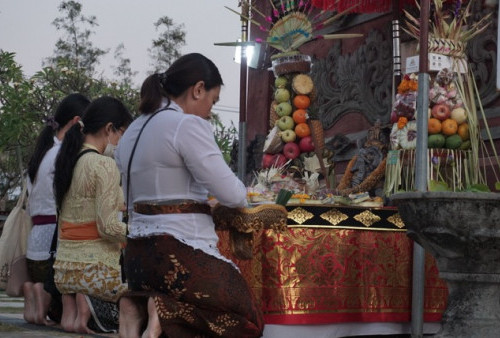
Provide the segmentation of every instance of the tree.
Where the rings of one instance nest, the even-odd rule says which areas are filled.
[[[182,55],[179,51],[181,47],[185,45],[185,31],[183,31],[184,26],[183,24],[175,25],[172,19],[167,16],[163,16],[157,20],[154,24],[156,31],[164,28],[157,39],[153,39],[152,46],[148,51],[152,60],[153,73],[164,72],[171,64],[174,61]]]
[[[97,20],[95,16],[84,16],[82,13],[82,6],[79,2],[70,0],[71,1],[63,1],[58,7],[63,16],[55,19],[52,24],[59,30],[65,31],[65,35],[57,40],[54,50],[54,56],[47,58],[47,65],[57,65],[63,60],[69,60],[75,69],[85,69],[89,75],[92,75],[102,56],[109,52],[95,47],[89,37],[95,33],[90,29],[98,25]],[[90,28],[81,27],[88,25]]]
[[[36,118],[38,108],[31,98],[37,95],[33,81],[26,81],[23,75],[21,66],[16,63],[14,59],[14,53],[10,53],[0,50],[0,167],[0,200],[10,191],[21,185],[20,174],[21,169],[27,161],[27,154],[23,150],[29,147],[32,142],[33,134],[38,132],[37,124],[33,122]]]
[[[117,46],[114,53],[114,57],[118,64],[117,66],[113,67],[113,74],[123,83],[132,83],[135,76],[138,72],[136,71],[132,71],[130,64],[130,59],[123,56],[125,49],[123,42]]]

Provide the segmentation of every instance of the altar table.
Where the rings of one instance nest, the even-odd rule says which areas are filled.
[[[412,258],[413,242],[407,237],[403,222],[395,208],[375,208],[371,209],[331,205],[323,206],[288,205],[288,229],[282,233],[271,230],[261,230],[254,235],[253,259],[248,261],[237,260],[230,254],[228,232],[219,231],[221,252],[235,261],[254,293],[262,309],[266,325],[315,325],[355,323],[385,323],[389,326],[395,323],[408,327],[411,317]],[[438,323],[445,308],[448,292],[445,282],[438,277],[438,271],[433,257],[427,254],[425,269],[424,321]]]

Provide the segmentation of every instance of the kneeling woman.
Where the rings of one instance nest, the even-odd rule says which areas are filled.
[[[119,100],[109,97],[103,97],[93,101],[85,111],[81,121],[73,126],[66,134],[56,161],[54,183],[56,202],[59,212],[58,224],[60,229],[58,250],[54,268],[55,272],[54,279],[57,287],[63,295],[63,311],[61,323],[64,330],[69,332],[90,333],[94,330],[107,332],[118,329],[117,302],[128,286],[122,282],[119,263],[121,246],[126,240],[126,224],[119,220],[119,214],[124,206],[123,192],[120,186],[120,175],[114,159],[103,154],[114,148],[126,128],[132,122],[132,116]]]
[[[263,324],[261,312],[255,305],[250,289],[236,267],[221,255],[217,248],[218,239],[207,201],[208,194],[213,195],[223,206],[242,207],[246,205],[246,188],[227,166],[217,145],[208,119],[213,104],[218,101],[222,83],[221,75],[214,63],[199,53],[187,54],[175,61],[165,73],[152,75],[145,80],[141,89],[140,117],[133,122],[121,141],[115,157],[123,176],[124,187],[129,191],[129,199],[133,207],[125,259],[126,275],[131,292],[126,299],[146,297],[149,319],[144,337],[157,337],[162,333],[169,337],[258,337],[262,335]],[[121,337],[137,337],[140,333],[141,316],[138,309],[135,324],[133,313],[128,313],[121,307],[120,318],[128,318],[120,328]]]

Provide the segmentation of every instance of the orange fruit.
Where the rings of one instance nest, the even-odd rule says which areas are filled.
[[[440,133],[442,128],[442,124],[440,120],[436,118],[429,118],[428,123],[428,134],[436,134]]]
[[[295,123],[297,124],[306,122],[307,115],[307,111],[303,109],[298,109],[294,111],[292,117]]]
[[[310,105],[310,100],[309,96],[305,95],[295,95],[292,102],[296,109],[307,109]]]
[[[462,141],[465,141],[470,139],[469,128],[468,124],[465,122],[458,126],[457,134],[461,137]]]
[[[311,133],[310,129],[307,123],[300,123],[296,125],[295,130],[296,135],[300,138],[305,137],[310,135]]]
[[[442,122],[442,133],[447,136],[453,135],[457,133],[458,127],[458,125],[456,121],[452,119],[448,118]]]

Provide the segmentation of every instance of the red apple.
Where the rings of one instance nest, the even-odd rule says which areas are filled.
[[[283,153],[286,158],[289,159],[293,159],[297,158],[300,154],[300,149],[298,144],[294,142],[290,142],[286,143],[283,149]]]
[[[274,155],[274,160],[273,162],[274,166],[279,167],[281,167],[286,164],[287,160],[287,158],[281,153],[279,153]]]
[[[439,119],[439,120],[443,121],[449,118],[450,118],[451,112],[449,108],[446,104],[435,104],[431,111],[431,115],[435,118]]]
[[[270,154],[264,153],[266,154],[263,154],[261,166],[264,169],[270,168],[274,166],[275,167],[280,167],[284,165],[287,161],[287,158],[282,153],[274,154]]]
[[[273,165],[275,155],[271,154],[264,153],[263,155],[261,164],[262,168],[266,169],[269,168]]]
[[[314,151],[315,147],[311,136],[306,136],[302,138],[301,138],[299,142],[299,148],[301,152],[310,152]]]

